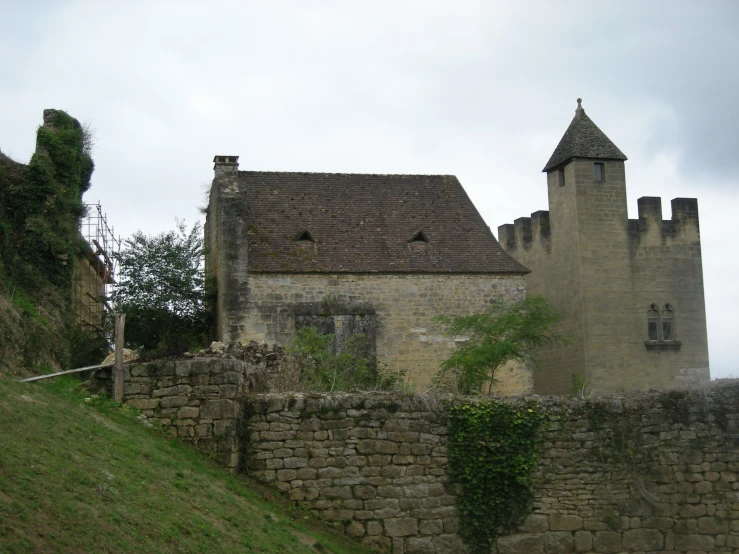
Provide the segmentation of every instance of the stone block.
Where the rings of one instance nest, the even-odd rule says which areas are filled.
[[[177,419],[196,418],[199,416],[200,409],[197,407],[192,407],[186,406],[188,407],[183,407],[178,410],[177,415]]]
[[[681,551],[696,551],[713,552],[715,545],[715,540],[712,536],[695,534],[685,535],[676,534],[674,537],[674,549]]]
[[[661,551],[664,545],[664,535],[659,531],[655,529],[635,529],[623,532],[622,537],[622,548],[631,551]]]
[[[593,547],[592,534],[588,531],[576,531],[574,534],[575,552],[591,552]]]
[[[348,486],[339,486],[337,487],[327,487],[320,491],[322,496],[328,499],[352,499],[352,489]]]
[[[206,400],[201,407],[200,418],[207,419],[236,418],[239,413],[239,404],[234,401],[226,399],[220,399],[216,400]]]
[[[376,487],[367,485],[356,485],[354,488],[354,497],[358,499],[366,500],[374,498],[377,496],[377,491]]]
[[[521,534],[507,535],[502,536],[497,539],[497,550],[498,554],[538,554],[544,552],[543,535],[539,534],[535,534],[519,533]]]
[[[308,466],[308,458],[291,457],[293,458],[284,458],[284,464],[285,468],[293,468],[291,469],[302,468]]]
[[[365,527],[361,522],[355,520],[346,525],[345,530],[346,535],[353,538],[357,538],[365,535],[366,532]]]
[[[713,534],[711,535],[726,533],[729,531],[729,523],[726,519],[714,517],[699,517],[697,523],[698,533],[705,534]]]
[[[126,405],[136,409],[142,410],[155,409],[159,406],[161,400],[157,398],[155,399],[132,399],[125,402]]]
[[[549,528],[553,531],[575,531],[583,529],[583,521],[582,517],[574,515],[552,514],[549,519]]]
[[[162,398],[160,402],[159,407],[163,409],[168,408],[174,408],[183,406],[187,405],[188,401],[187,397],[181,396],[170,396]]]
[[[366,523],[366,529],[367,535],[374,536],[382,534],[383,530],[381,523],[374,521],[370,521]]]
[[[411,537],[405,540],[406,554],[426,554],[434,551],[434,542],[431,536],[426,537]]]
[[[609,531],[596,531],[594,535],[593,546],[594,551],[598,553],[616,553],[621,552],[622,548],[621,539],[621,535],[619,532]]]
[[[414,535],[418,534],[418,521],[414,518],[389,518],[384,521],[385,535],[389,537],[401,537]]]
[[[544,537],[544,552],[554,554],[559,554],[573,552],[574,550],[574,540],[572,532],[550,532],[543,535]]]
[[[441,519],[431,519],[429,520],[421,520],[419,527],[419,532],[423,535],[440,535],[443,531],[443,523]]]
[[[546,533],[549,529],[549,519],[547,515],[541,514],[530,514],[518,528],[520,532],[529,533]]]

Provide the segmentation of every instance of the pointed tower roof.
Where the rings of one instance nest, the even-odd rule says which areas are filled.
[[[627,158],[587,115],[581,105],[582,100],[578,97],[577,101],[578,105],[575,116],[542,172],[548,172],[564,164],[573,158],[586,158],[620,160],[627,160]]]

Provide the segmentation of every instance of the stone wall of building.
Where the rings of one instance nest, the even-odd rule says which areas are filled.
[[[678,390],[576,400],[552,397],[535,397],[549,416],[542,433],[542,451],[534,479],[534,503],[531,515],[513,533],[500,537],[491,551],[501,554],[658,552],[739,553],[739,383],[735,381],[705,389]],[[456,487],[448,481],[447,434],[443,401],[432,399],[376,394],[260,395],[253,398],[247,411],[251,433],[245,453],[250,471],[264,481],[273,483],[298,505],[344,528],[345,532],[359,540],[396,553],[462,552],[463,546],[457,534]],[[500,398],[508,403],[522,400]]]
[[[523,298],[524,288],[522,276],[409,274],[393,275],[349,274],[252,274],[248,278],[243,301],[245,305],[236,340],[252,340],[289,345],[295,338],[296,318],[308,312],[313,313],[317,306],[340,325],[342,317],[361,316],[375,318],[375,350],[378,363],[391,371],[406,370],[408,379],[422,388],[426,387],[437,373],[441,361],[447,358],[455,346],[455,342],[444,335],[442,326],[432,318],[442,315],[467,315],[482,311],[495,301],[511,301]],[[510,365],[496,375],[499,380],[497,392],[507,395],[531,393],[533,380],[530,370],[520,365]]]
[[[628,220],[624,162],[604,160],[605,180],[593,181],[593,160],[575,160],[564,166],[564,181],[555,170],[547,175],[549,211],[541,211],[499,227],[499,241],[508,253],[532,271],[525,278],[527,293],[543,296],[564,314],[563,331],[571,335],[573,343],[571,347],[550,349],[541,353],[541,371],[535,375],[534,391],[541,394],[567,394],[575,384],[584,382],[600,393],[634,389],[661,388],[708,380],[708,354],[697,202],[693,199],[674,199],[672,220],[662,221],[660,198],[639,199],[639,220]],[[669,304],[674,311],[674,341],[647,344],[647,312],[653,302],[661,308]]]

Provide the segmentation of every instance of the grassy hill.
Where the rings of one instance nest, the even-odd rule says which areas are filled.
[[[115,406],[111,401],[100,398],[87,398],[77,379],[56,379],[36,384],[20,384],[0,374],[0,552],[111,553],[193,552],[356,553],[368,551],[304,515],[269,502],[249,487],[249,481],[228,473],[186,446],[164,436],[158,429],[144,426],[135,411]]]

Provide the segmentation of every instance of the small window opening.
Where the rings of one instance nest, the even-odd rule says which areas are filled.
[[[594,181],[598,181],[601,182],[605,180],[605,169],[603,163],[594,163]]]
[[[304,229],[295,239],[296,241],[301,242],[310,242],[314,244],[315,240],[312,236],[309,231],[305,230]]]
[[[647,314],[648,332],[648,340],[653,341],[659,340],[658,333],[658,325],[659,313],[656,305],[652,304],[649,309]]]
[[[673,341],[673,313],[671,308],[669,304],[666,304],[662,311],[662,340],[667,341]]]
[[[423,231],[419,230],[413,236],[410,240],[409,242],[414,243],[429,243],[428,239]]]
[[[560,188],[565,186],[565,173],[564,168],[558,170],[558,180]]]

